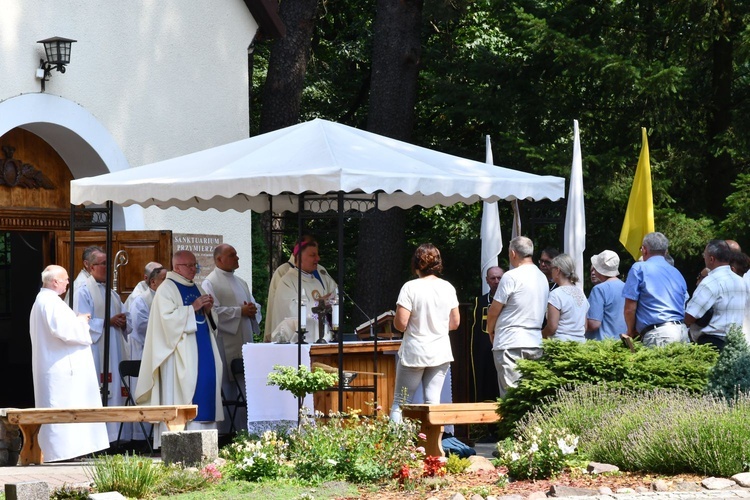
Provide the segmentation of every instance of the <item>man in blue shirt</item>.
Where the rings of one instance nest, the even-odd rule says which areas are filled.
[[[668,248],[668,240],[661,232],[653,232],[645,235],[641,248],[643,262],[636,262],[629,271],[623,294],[625,301],[624,314],[628,332],[622,335],[623,342],[632,347],[632,340],[640,335],[645,346],[650,347],[658,347],[674,342],[688,342],[687,329],[684,323],[685,313],[685,304],[688,298],[686,282],[680,272],[665,260]]]

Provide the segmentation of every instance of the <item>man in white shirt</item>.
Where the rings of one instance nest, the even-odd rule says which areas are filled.
[[[520,236],[511,240],[509,247],[509,259],[512,269],[504,273],[487,314],[487,330],[490,336],[497,374],[500,397],[504,397],[509,387],[515,387],[520,376],[516,369],[517,359],[536,359],[542,356],[541,344],[542,340],[541,328],[544,320],[549,292],[549,285],[546,277],[533,262],[534,244],[529,238]]]
[[[709,309],[713,309],[713,313],[706,323],[701,323],[700,335],[697,340],[697,344],[712,344],[721,352],[726,344],[726,335],[732,326],[742,326],[748,294],[747,283],[730,269],[731,249],[725,240],[710,240],[706,247],[703,255],[708,274],[699,284],[686,307],[685,316],[685,323],[689,326],[700,320]]]
[[[204,290],[215,298],[213,308],[218,317],[218,335],[217,339],[224,368],[222,380],[222,388],[225,398],[229,400],[237,400],[238,392],[234,376],[231,372],[231,364],[234,359],[242,358],[242,346],[246,343],[253,343],[253,334],[260,334],[259,323],[261,319],[260,306],[254,299],[247,283],[233,273],[239,268],[239,259],[236,249],[228,244],[221,244],[214,249],[215,267],[203,283]],[[236,428],[245,430],[247,421],[245,409],[239,408],[236,417]],[[230,419],[226,416],[221,431],[229,431]],[[236,380],[244,387],[244,375]]]

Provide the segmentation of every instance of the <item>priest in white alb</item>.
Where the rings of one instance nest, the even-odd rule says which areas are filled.
[[[213,297],[202,290],[193,280],[199,269],[195,255],[188,251],[177,251],[172,258],[173,269],[157,290],[153,299],[135,396],[137,404],[150,405],[179,405],[194,404],[198,406],[197,418],[187,424],[186,430],[201,430],[216,429],[216,422],[223,420],[223,409],[221,399],[222,364],[214,332],[208,326],[217,321],[213,310]],[[167,429],[163,421],[154,433],[154,448],[161,447],[161,433]]]
[[[30,319],[30,330],[32,350],[32,370],[36,408],[99,408],[102,404],[91,345],[88,323],[90,318],[88,314],[77,315],[59,296],[66,291],[69,281],[66,269],[54,265],[46,267],[42,274],[42,287],[31,310]],[[46,424],[41,427],[37,437],[45,462],[65,460],[88,454],[108,448],[109,442],[106,425],[102,423],[74,423],[70,424]]]
[[[89,324],[94,360],[101,388],[106,376],[107,384],[107,406],[123,406],[126,402],[119,373],[119,363],[123,358],[123,348],[127,345],[126,340],[127,321],[119,295],[113,290],[106,291],[106,273],[107,255],[99,250],[94,250],[91,257],[90,274],[83,286],[74,290],[74,311],[79,314],[89,314],[91,318]],[[104,325],[106,292],[110,294],[109,327],[109,338],[108,369],[104,375],[105,343]],[[111,444],[118,440],[119,422],[108,422],[107,427]],[[129,441],[132,436],[132,424],[126,423],[120,435],[120,440]]]
[[[213,252],[215,267],[203,283],[204,290],[215,298],[213,308],[218,317],[218,343],[224,366],[222,386],[225,397],[229,400],[237,400],[238,390],[235,380],[230,368],[233,360],[242,358],[242,346],[246,343],[253,343],[253,334],[260,334],[259,323],[261,319],[260,306],[255,300],[246,282],[235,274],[235,270],[239,268],[239,258],[235,248],[228,244],[221,244],[216,247]],[[237,429],[247,429],[246,408],[237,408],[235,425]],[[229,419],[225,418],[222,428],[223,433],[230,432]],[[244,375],[236,377],[241,388],[245,386]]]

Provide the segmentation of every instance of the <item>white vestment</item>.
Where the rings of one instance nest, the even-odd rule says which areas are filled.
[[[149,288],[147,292],[139,294],[130,304],[128,320],[128,326],[130,333],[128,337],[128,341],[130,348],[130,360],[140,360],[142,356],[146,333],[149,319],[149,315],[151,306],[155,292]],[[143,436],[143,430],[140,425],[133,425],[133,439],[138,440],[145,440],[148,436]],[[134,394],[137,383],[137,377],[130,377],[128,382],[134,399]],[[146,433],[150,432],[151,424],[146,422],[144,426]]]
[[[273,303],[269,303],[268,309],[273,311],[272,314],[275,324],[269,325],[268,318],[266,325],[271,326],[273,331],[285,318],[298,318],[298,270],[294,268],[288,270],[279,282],[276,290]],[[309,342],[313,342],[318,339],[318,321],[312,315],[316,297],[327,295],[335,291],[337,287],[336,283],[327,272],[319,267],[318,269],[321,280],[308,273],[302,272],[302,279],[303,299],[306,299],[307,318],[306,325],[307,333],[305,339]],[[326,332],[325,339],[330,341],[330,333]]]
[[[103,381],[104,349],[105,338],[103,334],[104,326],[104,318],[105,284],[95,282],[94,277],[89,277],[85,284],[74,291],[74,309],[77,314],[90,314],[89,329],[92,342],[91,349],[93,353],[96,370],[99,375],[100,385]],[[107,406],[124,406],[126,400],[123,394],[122,385],[119,373],[119,364],[123,357],[124,333],[122,329],[110,325],[109,340],[108,399]],[[111,291],[111,298],[109,318],[122,313],[122,303],[117,292]],[[108,422],[107,427],[111,443],[117,440],[120,423],[116,422]],[[130,440],[132,435],[132,424],[125,423],[120,439],[126,441]],[[96,290],[97,296],[92,294],[92,289]]]
[[[197,384],[198,351],[197,342],[194,335],[197,330],[196,315],[192,305],[183,305],[183,298],[178,288],[172,280],[187,286],[199,286],[176,273],[169,271],[165,280],[156,291],[152,304],[135,395],[137,404],[150,405],[181,405],[192,404]],[[210,336],[216,370],[216,410],[215,421],[223,421],[223,409],[221,401],[221,390],[222,364],[214,332]],[[188,423],[186,429],[190,430],[216,428],[214,422],[193,422]],[[159,448],[161,435],[167,429],[163,422],[154,432],[154,448]],[[211,315],[216,318],[215,311]]]
[[[51,289],[41,288],[30,313],[30,329],[32,349],[32,367],[35,403],[36,408],[97,408],[102,406],[91,347],[91,338],[88,327]],[[37,437],[45,461],[65,460],[108,448],[109,444],[106,425],[102,423],[71,423],[67,424],[43,424]]]
[[[272,342],[272,332],[284,318],[274,318],[272,305],[274,304],[276,291],[281,280],[288,271],[295,268],[294,256],[291,256],[288,261],[280,265],[274,272],[269,285],[267,300],[266,321],[264,327],[264,342]],[[322,265],[317,266],[319,273],[328,273]]]
[[[124,310],[129,311],[132,304],[135,299],[146,292],[151,290],[147,282],[148,281],[143,280],[137,284],[133,291],[127,298],[124,304]]]
[[[253,343],[253,333],[259,333],[259,323],[262,317],[260,307],[252,295],[246,282],[233,273],[222,270],[217,267],[207,277],[202,284],[205,291],[214,296],[214,302],[213,309],[218,317],[218,342],[224,368],[222,382],[222,388],[225,398],[229,400],[236,400],[238,396],[238,390],[230,369],[232,360],[242,357],[242,346],[246,343]],[[238,408],[235,419],[237,429],[246,429],[247,416],[245,408]],[[258,310],[253,318],[243,317],[241,313],[241,308],[246,303],[254,303]],[[225,413],[225,420],[220,429],[223,434],[230,431],[229,415]],[[240,387],[244,387],[244,375],[238,379]]]

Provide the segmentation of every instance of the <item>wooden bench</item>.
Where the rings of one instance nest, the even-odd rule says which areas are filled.
[[[498,403],[451,403],[449,404],[417,404],[403,405],[402,410],[403,417],[421,421],[421,430],[426,436],[425,452],[427,456],[446,456],[442,447],[442,438],[445,424],[495,423],[499,421],[500,417],[496,412]]]
[[[43,463],[43,455],[38,443],[38,433],[42,424],[82,423],[107,422],[165,422],[169,431],[176,431],[183,430],[188,421],[193,420],[197,414],[197,405],[165,405],[163,406],[118,406],[95,408],[40,408],[18,409],[10,408],[0,409],[0,417],[12,425],[18,426],[23,436],[23,446],[20,453],[20,461],[22,465],[39,464]]]

